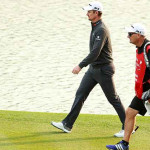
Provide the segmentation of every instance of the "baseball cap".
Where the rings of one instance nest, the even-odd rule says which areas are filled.
[[[101,11],[103,11],[103,7],[101,3],[96,1],[94,2],[90,2],[88,6],[83,7],[83,10],[89,11],[90,10],[94,10],[103,12]]]
[[[138,23],[135,23],[133,24],[129,27],[127,27],[125,28],[127,32],[131,32],[140,34],[144,36],[145,36],[146,30],[144,26],[142,24]]]

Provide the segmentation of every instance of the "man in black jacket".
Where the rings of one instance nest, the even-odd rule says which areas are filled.
[[[112,50],[111,41],[108,29],[107,28],[101,19],[103,10],[101,3],[97,2],[93,2],[88,5],[89,6],[82,8],[87,11],[87,14],[88,18],[91,22],[92,29],[90,37],[90,51],[87,57],[80,62],[73,70],[72,73],[74,74],[78,74],[81,70],[82,68],[88,66],[89,64],[89,68],[88,70],[85,74],[77,91],[76,94],[74,102],[70,112],[62,122],[52,122],[51,124],[57,128],[62,130],[67,133],[71,132],[73,125],[79,114],[84,102],[93,88],[95,87],[95,85],[99,83],[105,95],[110,103],[115,109],[118,114],[120,119],[122,123],[122,130],[118,133],[113,136],[119,137],[123,137],[124,135],[124,130],[125,112],[124,108],[121,102],[119,97],[116,92],[114,84],[113,77],[115,71],[112,56]]]

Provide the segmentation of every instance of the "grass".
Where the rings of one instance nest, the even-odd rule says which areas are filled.
[[[80,115],[75,124],[71,134],[66,134],[51,126],[50,123],[52,121],[60,121],[67,115],[65,114],[48,113],[30,112],[4,111],[0,111],[0,150],[105,150],[106,144],[114,144],[121,140],[121,138],[117,138],[113,137],[113,134],[119,131],[121,127],[121,125],[119,121],[118,116],[112,115],[102,115],[80,114]],[[132,137],[130,143],[130,150],[149,150],[150,128],[150,121],[149,117],[143,117],[137,116],[137,123],[140,127],[136,133]]]

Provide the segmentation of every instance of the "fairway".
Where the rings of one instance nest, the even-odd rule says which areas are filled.
[[[121,140],[121,138],[116,138],[112,135],[117,132],[121,129],[121,125],[118,116],[112,115],[95,115],[81,114],[77,120],[72,131],[72,133],[68,134],[64,133],[50,125],[50,121],[59,121],[64,118],[66,114],[47,113],[31,112],[4,111],[0,111],[0,150],[105,150],[106,144],[114,144]],[[130,150],[150,150],[150,146],[149,142],[150,136],[150,117],[143,117],[137,116],[137,123],[140,127],[136,133],[132,137],[130,143]]]

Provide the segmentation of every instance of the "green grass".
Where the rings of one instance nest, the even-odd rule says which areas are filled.
[[[121,140],[121,138],[116,138],[112,135],[117,132],[121,129],[121,125],[119,121],[118,116],[112,115],[96,115],[80,114],[80,115],[75,124],[71,134],[66,134],[51,126],[50,123],[52,121],[59,121],[64,118],[66,114],[47,113],[31,112],[4,111],[3,111],[0,111],[0,150],[105,150],[106,144],[114,144]],[[138,131],[132,136],[130,143],[130,150],[149,150],[150,128],[150,117],[143,117],[137,116],[137,123],[140,127]]]

